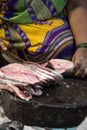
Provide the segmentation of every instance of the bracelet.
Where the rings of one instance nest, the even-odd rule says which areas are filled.
[[[78,45],[77,46],[76,48],[78,49],[79,48],[87,48],[87,43],[82,43]]]

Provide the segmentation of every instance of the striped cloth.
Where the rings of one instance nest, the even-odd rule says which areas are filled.
[[[42,63],[50,59],[55,58],[71,59],[72,56],[74,52],[75,47],[72,33],[68,23],[63,13],[64,8],[67,2],[67,0],[0,0],[1,7],[0,10],[0,36],[3,42],[8,48],[8,49],[22,58],[26,60],[29,60],[35,62]]]

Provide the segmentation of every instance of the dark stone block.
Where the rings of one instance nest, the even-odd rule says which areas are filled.
[[[70,127],[74,127],[80,124],[84,119],[87,114],[87,83],[86,79],[77,79],[73,77],[69,78],[68,76],[66,79],[65,77],[66,84],[67,82],[69,86],[65,85],[66,86],[52,86],[49,88],[45,88],[43,91],[43,95],[39,97],[34,97],[29,101],[25,101],[20,99],[16,96],[6,91],[2,91],[1,98],[2,96],[2,101],[4,110],[7,117],[14,121],[15,120],[19,121],[25,124],[25,125],[36,126],[58,128],[62,128],[62,127],[66,128]]]

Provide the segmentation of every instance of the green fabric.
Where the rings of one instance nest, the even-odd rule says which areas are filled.
[[[9,10],[11,11],[9,7],[7,11],[5,11],[5,14],[7,14],[2,17],[4,18],[3,19],[11,22],[15,22],[21,24],[25,24],[38,21],[41,20],[39,21],[50,19],[50,18],[58,16],[63,10],[65,6],[66,3],[68,3],[64,0],[46,0],[45,2],[42,0],[15,0],[18,2],[13,3],[15,6],[15,10],[12,10],[12,16],[9,15],[11,14],[9,14]],[[34,14],[36,18],[37,16],[37,19],[36,20],[32,20],[32,19],[34,16]],[[10,16],[11,17],[7,18],[6,16],[7,15]],[[53,13],[52,13],[55,8],[56,11]],[[10,0],[7,1],[10,3]],[[50,7],[49,4],[49,3],[51,3]]]
[[[64,8],[66,4],[67,3],[63,0],[52,0],[52,1],[57,9],[59,13],[60,12],[61,14],[61,12]]]

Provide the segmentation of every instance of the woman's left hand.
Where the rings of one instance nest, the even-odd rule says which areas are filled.
[[[0,38],[0,50],[3,51],[7,50],[7,48],[4,44]]]
[[[86,77],[87,77],[87,48],[78,48],[75,53],[72,59],[72,60],[74,64],[75,76],[78,77],[83,77],[81,78]]]

